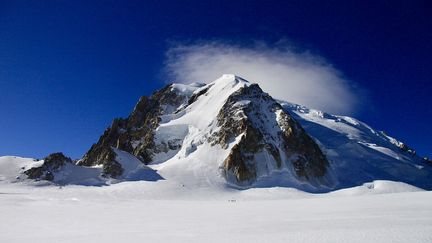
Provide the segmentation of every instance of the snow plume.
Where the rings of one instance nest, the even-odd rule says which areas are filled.
[[[183,83],[200,82],[208,83],[227,73],[235,74],[245,79],[259,84],[263,90],[269,93],[275,98],[338,114],[351,114],[355,112],[358,98],[352,87],[352,83],[344,79],[339,71],[335,69],[332,65],[320,56],[314,55],[307,51],[298,51],[287,45],[277,45],[273,47],[260,43],[247,47],[217,42],[202,42],[191,44],[175,44],[167,51],[166,56],[165,70],[171,81]]]

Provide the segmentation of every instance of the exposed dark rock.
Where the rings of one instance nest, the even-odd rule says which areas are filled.
[[[277,166],[280,168],[282,163],[280,154],[278,148],[273,144],[266,144],[266,147],[265,147],[271,154],[276,161],[277,162]]]
[[[207,87],[203,89],[198,92],[194,93],[189,99],[187,105],[189,105],[196,101],[198,98],[199,97],[204,94],[209,90],[210,86]]]
[[[188,97],[179,94],[173,89],[171,84],[156,92],[151,97],[141,97],[134,109],[128,118],[124,119],[119,118],[114,120],[111,127],[107,128],[97,143],[93,145],[90,149],[79,162],[79,165],[90,166],[104,164],[104,173],[106,176],[117,177],[122,173],[121,165],[115,161],[115,154],[112,150],[112,147],[117,148],[130,153],[146,164],[151,162],[154,153],[159,151],[154,142],[154,132],[161,120],[160,116],[163,115],[167,107],[173,107],[174,110],[187,101]],[[174,142],[167,144],[167,149],[178,148],[179,145]]]
[[[207,92],[211,87],[213,85],[208,85],[208,86],[202,89],[199,89],[191,95],[187,101],[187,103],[183,106],[179,107],[174,113],[174,114],[178,114],[181,111],[185,109],[193,103],[201,96],[207,93]],[[202,84],[202,86],[205,86],[205,84]]]
[[[416,151],[407,145],[403,143],[399,143],[401,144],[398,146],[402,151],[407,153],[411,155],[416,155]]]
[[[288,157],[295,156],[293,163],[294,168],[298,176],[309,178],[310,177],[321,177],[325,175],[328,164],[328,161],[318,146],[297,122],[289,115],[285,112],[281,112],[280,115],[281,116],[280,123],[282,129],[282,133],[284,141],[284,147]]]
[[[73,162],[71,159],[65,156],[61,153],[55,153],[51,154],[45,158],[42,166],[38,167],[31,168],[23,172],[23,173],[27,175],[29,179],[33,179],[46,180],[53,181],[54,179],[54,172],[55,172],[59,171],[62,167],[69,163],[72,164]]]
[[[103,176],[107,177],[116,178],[117,178],[122,175],[123,171],[121,164],[114,160],[106,162],[103,165]]]
[[[254,161],[256,154],[265,150],[273,157],[279,169],[282,165],[282,157],[280,153],[283,152],[286,159],[285,163],[290,163],[298,177],[306,179],[321,177],[325,175],[328,165],[328,161],[316,143],[312,140],[298,123],[271,97],[260,89],[258,85],[253,84],[240,89],[229,97],[218,115],[218,127],[221,128],[208,139],[213,145],[218,144],[226,148],[237,136],[241,135],[239,142],[233,146],[230,153],[223,163],[223,170],[226,176],[234,175],[238,184],[248,184],[252,182],[256,179],[256,165],[261,161]],[[274,123],[279,131],[276,136],[268,132],[265,126]],[[279,113],[278,124],[276,124],[276,117],[275,113]]]
[[[397,140],[393,138],[389,137],[385,131],[380,131],[381,134],[393,144],[399,148],[402,151],[411,155],[416,155],[416,151],[404,143]]]
[[[230,153],[223,163],[224,170],[225,172],[225,176],[228,177],[228,172],[232,172],[238,182],[247,182],[253,180],[256,176],[255,168],[254,165],[248,164],[245,158],[248,157],[244,151],[246,147],[240,144],[235,144],[232,149]],[[244,141],[246,140],[241,140]]]

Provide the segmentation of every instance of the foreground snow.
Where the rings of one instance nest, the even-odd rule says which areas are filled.
[[[73,186],[59,187],[17,183],[0,183],[0,242],[248,242],[420,242],[432,242],[432,192],[422,190],[403,183],[383,181],[377,181],[358,187],[322,194],[311,194],[288,188],[258,188],[241,191],[226,189],[210,192],[189,189],[166,181],[162,183],[138,181],[139,182],[125,182],[103,187]]]

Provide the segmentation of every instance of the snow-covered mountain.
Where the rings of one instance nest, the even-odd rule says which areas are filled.
[[[239,188],[284,186],[314,192],[327,191],[356,186],[376,180],[388,180],[404,182],[425,189],[432,189],[432,163],[417,156],[413,149],[353,118],[333,115],[283,101],[275,100],[258,86],[234,75],[225,75],[210,84],[175,84],[169,85],[149,97],[142,97],[129,117],[124,119],[115,119],[110,127],[80,160],[74,162],[61,154],[52,155],[41,161],[12,157],[0,157],[0,180],[21,181],[27,178],[51,181],[58,184],[99,185],[127,180],[173,181],[183,186],[203,188],[219,188],[230,187]]]

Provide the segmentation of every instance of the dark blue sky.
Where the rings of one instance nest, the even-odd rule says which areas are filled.
[[[419,154],[432,156],[432,95],[432,5],[429,1],[195,1],[157,1],[80,1],[0,1],[0,155],[13,155],[35,157],[43,157],[52,152],[61,151],[74,158],[79,158],[98,138],[115,117],[126,117],[140,96],[150,94],[166,82],[162,71],[165,52],[173,40],[182,42],[215,39],[245,43],[255,40],[261,40],[271,44],[287,38],[303,48],[312,50],[326,58],[349,79],[356,82],[368,91],[369,97],[361,111],[356,117],[377,129],[383,130],[418,150]]]

